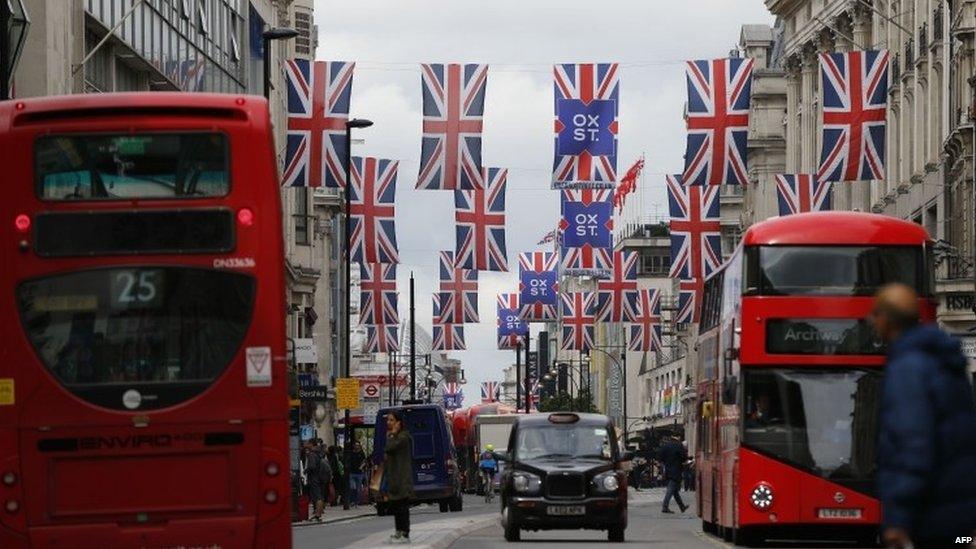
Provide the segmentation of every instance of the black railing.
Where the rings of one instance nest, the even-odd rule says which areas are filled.
[[[943,39],[943,10],[941,2],[938,7],[933,11],[933,39],[938,41]]]
[[[937,279],[946,280],[973,279],[974,275],[974,266],[972,258],[963,256],[950,256],[945,258],[938,262],[937,273]]]

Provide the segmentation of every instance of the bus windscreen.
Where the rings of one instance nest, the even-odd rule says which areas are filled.
[[[808,471],[821,477],[869,494],[873,492],[873,483],[876,466],[876,445],[882,374],[880,370],[854,369],[835,370],[787,369],[747,370],[744,375],[743,445]]]
[[[899,282],[913,287],[923,295],[930,295],[927,286],[922,246],[763,246],[747,248],[746,286],[745,295],[836,296],[871,296],[882,286],[888,283]]]
[[[202,392],[223,372],[238,352],[250,323],[256,287],[253,277],[238,273],[179,267],[125,267],[87,270],[49,276],[23,282],[17,289],[21,321],[26,334],[41,362],[61,385],[83,400],[110,409],[157,409],[175,404]],[[131,389],[139,390],[141,401],[134,406],[123,397]]]
[[[37,139],[34,146],[35,174],[38,195],[41,199],[58,201],[202,198],[227,196],[229,189],[229,151],[227,137],[221,133],[193,132],[188,133],[78,134],[45,136]]]

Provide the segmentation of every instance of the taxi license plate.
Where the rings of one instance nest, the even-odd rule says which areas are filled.
[[[585,506],[579,505],[562,505],[556,506],[550,505],[547,509],[547,514],[550,515],[562,516],[577,515],[585,515]]]
[[[862,513],[861,509],[841,508],[820,508],[818,511],[818,518],[825,519],[859,519],[862,517]]]

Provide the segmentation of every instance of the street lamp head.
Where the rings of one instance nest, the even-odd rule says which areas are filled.
[[[552,375],[548,373],[546,373],[542,378],[543,380],[548,382],[553,380],[554,379]]]
[[[263,32],[262,34],[262,38],[267,41],[292,38],[296,37],[300,34],[296,29],[285,27],[275,27]]]
[[[355,118],[346,122],[346,127],[352,129],[356,129],[365,128],[369,127],[373,125],[372,121],[365,119],[361,119]]]

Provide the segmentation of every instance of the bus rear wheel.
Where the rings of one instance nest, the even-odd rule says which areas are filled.
[[[449,500],[442,500],[438,502],[439,504],[439,510],[441,513],[445,513],[449,512],[450,508],[450,504]]]
[[[625,542],[625,528],[622,526],[616,526],[614,527],[610,527],[608,531],[608,541],[616,543]]]

